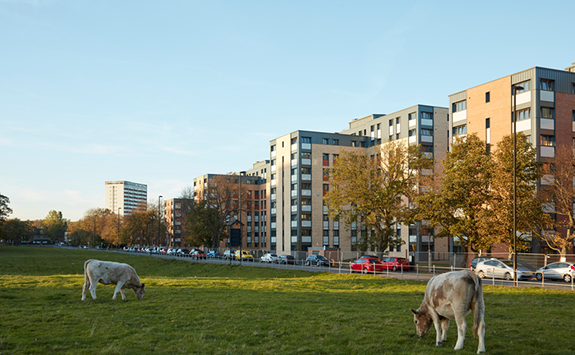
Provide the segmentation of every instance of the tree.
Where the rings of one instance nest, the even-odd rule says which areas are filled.
[[[381,253],[389,247],[393,248],[402,243],[400,236],[396,235],[396,223],[404,222],[411,218],[412,211],[408,203],[419,191],[418,187],[422,177],[420,169],[428,169],[432,167],[433,161],[426,158],[419,146],[409,146],[402,142],[391,142],[375,148],[371,152],[341,150],[337,162],[330,171],[330,189],[324,198],[330,217],[344,222],[349,229],[353,224],[359,224],[359,232],[364,226],[366,232],[362,234],[363,240],[357,241],[365,247],[372,247]]]
[[[9,202],[10,202],[9,198],[1,194],[0,195],[0,237],[3,229],[2,227],[8,216],[10,214],[14,211],[8,207]]]
[[[441,227],[435,237],[452,237],[464,248],[475,252],[485,249],[489,249],[494,242],[488,230],[484,229],[481,222],[488,212],[486,209],[490,194],[490,189],[493,167],[490,155],[486,148],[486,143],[475,134],[470,134],[464,137],[455,138],[451,148],[442,162],[443,170],[434,174],[435,184],[430,185],[430,190],[416,199],[418,215],[420,219],[429,221],[430,226]]]
[[[549,248],[558,252],[563,261],[575,238],[575,222],[573,205],[575,194],[573,183],[575,176],[575,160],[573,154],[573,150],[571,146],[564,145],[556,148],[555,157],[549,160],[544,169],[545,174],[542,179],[541,195],[546,207],[545,211],[556,214],[555,220],[549,218],[549,222],[538,235],[539,239],[546,243]]]
[[[240,211],[240,207],[239,203],[241,202],[241,210],[244,211],[247,204],[247,197],[246,189],[240,191],[239,176],[235,174],[217,175],[209,179],[206,189],[200,193],[197,197],[199,201],[188,217],[186,223],[186,227],[189,232],[189,242],[196,243],[206,243],[200,245],[209,245],[214,248],[219,247],[221,240],[227,236],[227,222],[236,217]]]
[[[101,208],[94,208],[87,210],[80,222],[81,227],[80,228],[90,233],[89,241],[92,246],[96,246],[96,245],[101,243],[102,239],[102,235],[107,222],[107,220],[112,213],[110,210]]]
[[[14,244],[14,242],[26,241],[30,241],[34,235],[34,231],[33,227],[29,221],[22,221],[16,218],[14,219],[8,219],[3,226],[4,234],[6,236],[6,240]]]
[[[50,239],[51,243],[60,240],[64,240],[65,234],[67,230],[68,226],[68,222],[64,219],[61,211],[52,210],[48,214],[46,218],[42,222],[42,226],[43,234]]]
[[[530,239],[541,225],[545,225],[548,217],[544,212],[542,202],[537,195],[537,180],[543,176],[542,164],[537,161],[537,152],[535,147],[529,142],[524,134],[517,133],[516,141],[517,149],[516,154],[517,208],[516,220],[517,224],[517,250],[526,250],[530,247]],[[513,249],[513,213],[514,209],[513,154],[513,136],[509,135],[504,137],[498,144],[493,155],[493,170],[498,172],[492,176],[490,188],[489,212],[484,220],[484,229],[489,230],[495,241],[508,245],[509,258],[517,251]]]

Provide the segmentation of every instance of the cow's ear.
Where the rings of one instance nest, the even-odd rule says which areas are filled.
[[[145,285],[143,282],[141,285],[141,288],[144,288],[145,286]]]
[[[411,309],[412,312],[416,315],[420,315],[420,314],[417,310]]]

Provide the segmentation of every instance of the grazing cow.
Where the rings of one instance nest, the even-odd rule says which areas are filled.
[[[458,338],[454,350],[459,350],[463,348],[466,330],[465,316],[472,311],[474,316],[473,329],[474,335],[479,338],[478,353],[485,353],[484,336],[485,331],[484,314],[485,310],[481,279],[474,273],[467,270],[449,272],[434,277],[427,283],[424,299],[418,310],[410,309],[414,314],[414,322],[416,326],[417,335],[421,338],[427,333],[433,322],[436,332],[436,345],[440,347],[447,338],[447,330],[451,319],[455,319],[458,329]],[[442,333],[440,337],[440,326]]]
[[[120,263],[91,259],[84,262],[84,270],[85,282],[83,286],[82,301],[86,299],[87,290],[89,289],[93,299],[96,299],[96,288],[98,282],[105,285],[114,284],[116,285],[112,299],[115,300],[117,293],[121,292],[122,299],[126,300],[124,289],[129,288],[133,289],[138,300],[142,300],[144,295],[145,289],[144,284],[142,284],[134,268],[129,265],[124,263]]]

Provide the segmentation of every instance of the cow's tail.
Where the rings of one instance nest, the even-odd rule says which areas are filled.
[[[87,270],[88,268],[88,264],[93,260],[89,259],[91,260],[87,260],[84,264],[84,271],[85,283],[85,287],[89,288],[90,286],[90,280],[88,276]]]
[[[483,295],[482,283],[481,279],[473,272],[469,272],[472,276],[475,286],[475,291],[474,298],[475,300],[473,310],[473,314],[474,318],[472,331],[475,337],[478,337],[478,331],[481,323],[484,322],[484,317],[485,307]]]

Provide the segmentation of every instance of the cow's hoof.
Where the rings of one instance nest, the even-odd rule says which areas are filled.
[[[436,347],[441,347],[442,346],[442,342],[437,342],[436,345]]]

